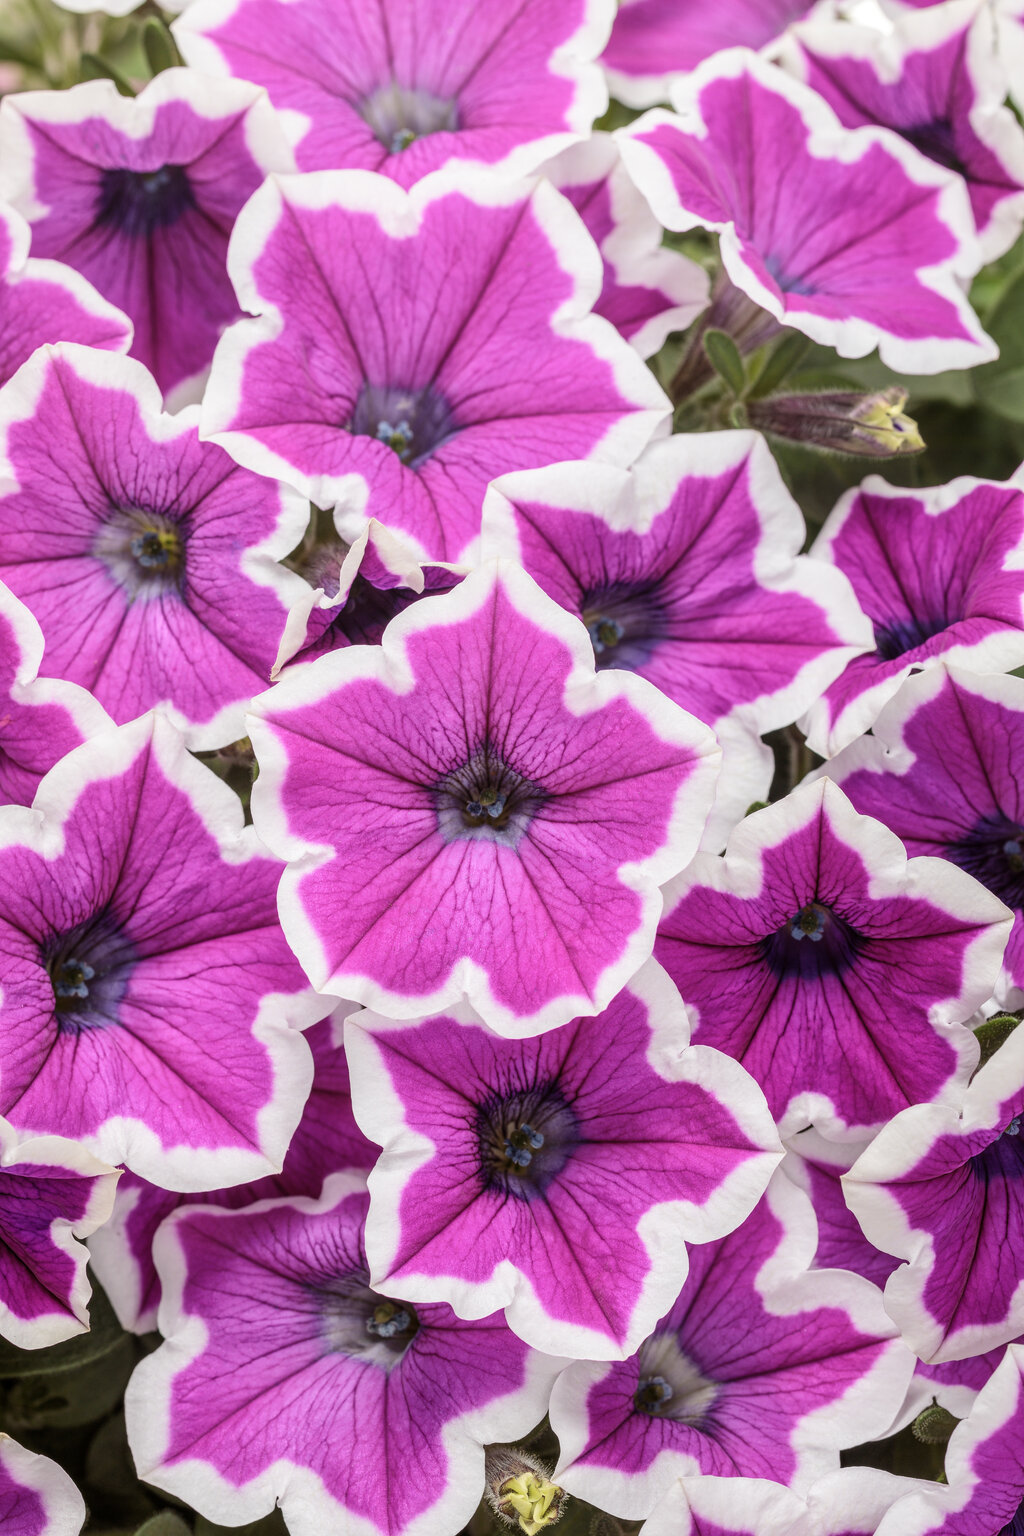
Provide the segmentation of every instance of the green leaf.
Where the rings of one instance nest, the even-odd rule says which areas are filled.
[[[0,1426],[14,1435],[49,1429],[70,1429],[93,1423],[111,1412],[118,1404],[136,1362],[135,1341],[128,1335],[122,1335],[113,1350],[69,1370],[35,1375],[23,1374],[0,1388]]]
[[[80,62],[79,77],[82,82],[97,79],[110,79],[114,84],[121,95],[134,98],[135,90],[116,67],[108,61],[93,53],[87,52],[82,54]]]
[[[148,65],[154,77],[165,70],[180,66],[181,60],[174,40],[164,21],[151,15],[145,22],[142,35],[142,43]]]
[[[735,342],[725,331],[710,328],[703,337],[703,347],[712,366],[735,396],[739,397],[745,389],[746,379],[743,361]]]
[[[0,1378],[16,1378],[68,1372],[102,1357],[118,1347],[125,1335],[104,1292],[93,1279],[93,1291],[90,1306],[91,1330],[59,1344],[36,1350],[23,1350],[0,1338]]]
[[[999,358],[971,371],[976,399],[990,410],[1012,421],[1024,420],[1024,310],[1024,269],[1010,282],[995,305],[988,320],[988,332],[1000,348]]]
[[[759,398],[774,392],[806,357],[811,345],[809,339],[797,331],[790,331],[778,344],[768,357],[756,379],[750,395]]]
[[[234,1526],[228,1527],[214,1524],[201,1515],[197,1516],[195,1527],[195,1536],[287,1536],[287,1528],[278,1510],[256,1522],[242,1526]]]

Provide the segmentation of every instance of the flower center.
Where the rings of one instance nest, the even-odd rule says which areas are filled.
[[[168,164],[148,172],[135,171],[124,168],[112,168],[101,171],[95,218],[95,225],[114,228],[131,237],[149,237],[158,229],[174,224],[189,210],[198,207],[185,166]]]
[[[118,1022],[118,1006],[125,991],[135,957],[132,946],[108,912],[102,912],[66,932],[53,934],[40,945],[40,957],[52,983],[55,1013],[62,1033],[76,1033],[82,1029]]]
[[[764,264],[767,270],[782,292],[800,295],[809,295],[815,292],[814,286],[799,276],[791,274],[787,271],[783,259],[775,255],[769,255],[764,258]]]
[[[620,586],[584,594],[582,618],[589,632],[598,669],[613,668],[640,670],[649,660],[667,631],[667,615],[650,584],[639,587]]]
[[[638,1353],[639,1379],[634,1396],[634,1406],[639,1413],[692,1425],[700,1425],[718,1395],[718,1389],[680,1349],[676,1335],[662,1332],[646,1340]]]
[[[412,1305],[382,1297],[371,1289],[365,1272],[353,1271],[315,1289],[315,1296],[320,1316],[320,1333],[328,1350],[361,1358],[386,1370],[392,1369],[403,1356],[419,1330],[420,1322]]]
[[[417,139],[434,133],[456,131],[459,126],[457,106],[453,100],[437,97],[424,90],[404,88],[393,82],[376,90],[358,106],[358,111],[377,139],[391,155],[400,154]]]
[[[962,175],[965,173],[965,166],[958,152],[953,125],[950,120],[942,118],[896,129],[901,136],[931,160]]]
[[[112,576],[133,598],[154,596],[178,589],[184,565],[184,538],[181,524],[157,512],[131,508],[115,510],[96,536],[92,551],[106,566]]]
[[[795,976],[805,980],[815,980],[826,974],[835,974],[848,968],[857,957],[863,942],[857,931],[829,906],[817,900],[812,900],[793,914],[781,927],[762,941],[764,956],[772,970],[780,977]]]
[[[982,820],[962,839],[947,846],[946,852],[950,860],[976,878],[1009,906],[1019,911],[1024,909],[1024,828],[997,811]]]
[[[527,1200],[547,1188],[559,1175],[581,1140],[577,1118],[555,1084],[543,1084],[526,1089],[492,1097],[478,1108],[476,1122],[481,1174],[486,1189]]]
[[[440,394],[429,386],[419,390],[365,384],[360,391],[347,427],[354,435],[371,437],[389,447],[403,463],[414,469],[418,468],[457,430],[448,404]]]
[[[882,660],[895,660],[924,645],[932,638],[948,627],[950,621],[946,617],[927,619],[912,616],[893,620],[887,623],[875,623],[873,627],[876,652]]]
[[[471,759],[445,776],[434,790],[439,831],[447,842],[474,836],[516,847],[546,795],[541,787],[529,781],[485,744]]]

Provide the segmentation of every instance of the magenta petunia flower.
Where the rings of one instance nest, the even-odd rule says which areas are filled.
[[[86,1519],[86,1506],[72,1479],[57,1463],[22,1446],[5,1434],[0,1433],[0,1525],[6,1536],[78,1536]]]
[[[304,571],[308,589],[291,608],[272,677],[289,661],[306,662],[330,651],[356,644],[379,644],[389,621],[420,597],[450,590],[461,582],[463,571],[446,564],[421,562],[404,540],[373,519],[351,545],[340,538],[317,549]]]
[[[760,1478],[699,1476],[677,1478],[642,1528],[640,1536],[784,1536],[874,1536],[879,1523],[898,1498],[920,1487],[917,1479],[897,1476],[871,1467],[853,1466],[828,1474],[814,1482],[803,1499],[778,1483]]]
[[[813,0],[716,0],[713,5],[700,4],[700,0],[622,0],[607,47],[601,58],[614,96],[631,107],[644,108],[668,100],[673,84],[703,61],[723,49],[740,45],[758,48],[769,44],[792,22],[808,13]]]
[[[0,1117],[0,1335],[24,1350],[54,1344],[87,1330],[91,1287],[85,1270],[89,1256],[82,1242],[111,1216],[119,1173],[75,1143],[57,1135],[20,1140],[13,1127]]]
[[[871,644],[871,631],[846,580],[823,584],[813,563],[798,554],[806,535],[804,520],[762,438],[752,431],[677,436],[651,446],[629,472],[595,465],[567,464],[501,478],[489,489],[484,508],[482,553],[517,558],[552,598],[580,617],[590,631],[597,668],[635,670],[716,730],[725,752],[712,833],[717,847],[755,799],[766,798],[773,764],[761,774],[759,749],[746,746],[753,735],[790,723],[813,702],[855,654]]]
[[[622,673],[595,673],[589,635],[512,562],[491,562],[446,595],[424,599],[391,621],[381,646],[352,646],[296,668],[254,703],[250,731],[261,770],[253,792],[253,817],[270,847],[291,862],[281,885],[280,911],[289,940],[316,988],[358,1000],[395,1019],[435,1013],[464,998],[498,1032],[523,1037],[602,1010],[648,956],[662,903],[659,886],[692,857],[710,808],[719,753],[710,732],[645,681]]]
[[[914,1352],[930,1361],[947,1361],[978,1354],[1011,1341],[1024,1331],[1024,1271],[1019,1254],[1024,1243],[1024,1208],[1019,1200],[1024,1161],[1021,1133],[1024,1122],[1024,1036],[1014,1032],[968,1086],[960,1113],[954,1105],[934,1104],[913,1106],[894,1118],[863,1153],[843,1180],[848,1202],[872,1243],[904,1260],[885,1285],[886,1307]]]
[[[484,1444],[515,1439],[529,1432],[544,1413],[554,1373],[562,1363],[533,1352],[496,1317],[463,1322],[446,1305],[413,1305],[372,1290],[361,1241],[367,1198],[361,1176],[341,1174],[330,1178],[319,1203],[302,1198],[268,1201],[244,1211],[183,1209],[163,1225],[155,1243],[164,1296],[160,1322],[168,1341],[137,1368],[126,1393],[129,1438],[141,1478],[186,1500],[212,1521],[247,1522],[280,1507],[292,1536],[319,1536],[332,1529],[393,1536],[447,1536],[470,1520],[484,1484]]]
[[[702,226],[719,232],[722,264],[734,284],[778,321],[851,358],[874,351],[894,370],[925,374],[973,366],[996,356],[996,348],[981,330],[959,280],[976,272],[981,259],[963,181],[891,133],[875,128],[844,129],[822,97],[776,67],[740,48],[711,58],[673,91],[674,114],[658,109],[616,134],[626,166],[663,225],[676,231]]]
[[[785,1136],[812,1124],[836,1140],[861,1139],[910,1103],[956,1100],[978,1060],[977,1042],[964,1022],[991,994],[1013,915],[976,881],[943,860],[907,858],[900,841],[880,823],[856,813],[839,787],[823,777],[741,822],[731,836],[724,860],[703,853],[668,887],[655,952],[694,1011],[695,1038],[741,1060],[762,1087]]]
[[[29,607],[46,636],[40,671],[85,686],[119,723],[161,704],[196,748],[214,748],[242,737],[247,701],[268,683],[291,605],[306,592],[305,582],[277,562],[301,539],[308,520],[308,502],[286,487],[241,469],[216,445],[199,442],[196,406],[165,416],[155,383],[139,362],[64,343],[38,352],[0,396],[0,575]]]
[[[131,353],[152,370],[163,392],[176,400],[197,399],[220,332],[240,314],[225,267],[229,235],[239,210],[269,171],[289,171],[291,155],[265,94],[247,81],[218,81],[180,68],[158,74],[134,99],[121,96],[112,82],[98,79],[61,91],[38,91],[6,96],[0,109],[0,155],[5,193],[32,225],[32,255],[67,261],[135,325]]]
[[[30,611],[0,582],[0,803],[30,805],[42,776],[69,751],[112,723],[102,708],[87,691],[71,683],[38,678],[44,647],[43,635]]]
[[[173,27],[186,62],[213,75],[233,75],[265,87],[293,142],[300,171],[358,168],[385,173],[405,187],[456,158],[485,163],[507,176],[527,174],[566,145],[586,135],[609,103],[601,69],[594,61],[607,40],[614,8],[610,0],[521,0],[514,7],[497,0],[317,0],[195,0]]]
[[[370,1169],[380,1150],[360,1133],[352,1111],[348,1072],[341,1037],[341,1014],[355,1011],[352,1004],[343,1003],[332,1017],[313,1025],[304,1035],[313,1055],[313,1083],[298,1125],[289,1144],[281,1171],[256,1181],[202,1194],[181,1194],[164,1190],[129,1172],[122,1175],[110,1220],[91,1238],[90,1251],[95,1272],[114,1307],[122,1327],[143,1334],[155,1328],[161,1287],[153,1259],[153,1238],[162,1221],[182,1204],[211,1204],[237,1209],[274,1196],[303,1194],[319,1198],[326,1176],[343,1169]]]
[[[42,781],[32,809],[0,808],[0,941],[4,986],[0,1009],[0,1110],[23,1137],[59,1133],[75,1137],[110,1164],[119,1163],[168,1188],[208,1190],[278,1170],[309,1088],[313,1063],[298,1030],[326,1013],[325,1003],[308,992],[276,921],[275,896],[280,868],[243,824],[234,793],[186,752],[181,737],[168,722],[151,715],[92,739],[62,760]]]
[[[816,1268],[844,1269],[863,1276],[882,1289],[898,1263],[891,1255],[878,1249],[868,1241],[845,1199],[842,1178],[856,1160],[861,1146],[828,1142],[811,1128],[790,1139],[788,1154],[782,1165],[787,1177],[807,1194],[813,1206],[818,1229],[818,1239],[814,1262]]]
[[[39,345],[67,340],[117,352],[129,350],[133,328],[127,316],[106,301],[80,274],[64,263],[29,257],[31,233],[26,220],[10,206],[0,202],[0,385],[6,382]]]
[[[998,996],[1017,997],[1012,989],[1024,990],[1024,787],[1013,769],[1024,751],[1024,680],[1010,676],[978,676],[937,665],[908,679],[874,722],[871,734],[861,737],[827,764],[828,775],[841,785],[856,809],[885,822],[912,854],[938,855],[968,871],[1012,909],[1016,917],[1007,945]]]
[[[843,497],[827,520],[810,554],[845,571],[874,628],[875,650],[855,658],[801,721],[813,749],[830,756],[869,728],[911,671],[944,662],[976,672],[1008,671],[1024,664],[1024,490],[1013,485],[962,477],[945,486],[909,492],[872,475]]]
[[[846,127],[876,124],[890,128],[932,160],[964,177],[984,257],[989,262],[1005,252],[1016,240],[1024,223],[1024,134],[1013,113],[1005,105],[1009,78],[996,46],[994,15],[976,0],[955,0],[899,17],[891,33],[820,18],[793,30],[783,45],[782,61],[826,100]]]
[[[897,1501],[879,1525],[877,1536],[994,1536],[1018,1536],[1024,1525],[1024,1345],[1010,1345],[1002,1361],[980,1393],[967,1419],[954,1429],[945,1453],[945,1485],[921,1480],[918,1490]]]
[[[355,170],[270,179],[240,217],[232,243],[230,266],[242,304],[260,317],[233,326],[220,344],[204,403],[203,428],[249,468],[287,480],[322,507],[340,503],[339,529],[351,543],[373,515],[413,540],[419,553],[433,559],[457,560],[476,539],[485,484],[497,474],[572,458],[629,463],[667,419],[669,404],[650,371],[609,322],[588,313],[600,294],[602,262],[579,216],[551,186],[506,181],[483,169],[457,164],[422,180],[408,194],[386,178]]]
[[[685,256],[662,245],[662,229],[626,171],[614,138],[598,131],[586,141],[570,147],[543,168],[545,174],[576,208],[601,251],[605,279],[593,312],[610,320],[644,358],[656,354],[672,331],[684,331],[709,302],[709,277],[702,267]]]
[[[900,1406],[914,1362],[883,1311],[878,1290],[856,1274],[809,1269],[815,1246],[815,1220],[808,1200],[783,1174],[776,1174],[763,1201],[736,1233],[691,1251],[689,1276],[677,1301],[630,1361],[574,1363],[560,1376],[552,1395],[550,1418],[562,1450],[555,1481],[618,1517],[646,1518],[678,1476],[712,1475],[769,1478],[803,1492],[818,1478],[839,1468],[839,1449],[884,1434]]]
[[[482,1317],[502,1309],[515,1333],[549,1354],[608,1359],[630,1355],[675,1298],[687,1273],[687,1244],[707,1242],[740,1225],[762,1194],[783,1152],[762,1095],[751,1079],[720,1053],[689,1046],[685,1009],[666,973],[650,960],[601,1015],[573,1022],[538,1039],[506,1042],[487,1031],[469,1010],[399,1026],[370,1013],[355,1014],[345,1025],[358,1117],[366,1133],[385,1148],[371,1176],[366,1245],[373,1285],[416,1302],[447,1301],[461,1317]]]

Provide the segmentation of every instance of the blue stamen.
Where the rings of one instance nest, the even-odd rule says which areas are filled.
[[[616,619],[599,616],[588,623],[588,630],[596,656],[600,656],[607,649],[617,647],[624,634],[624,629]]]
[[[1008,1125],[1002,1133],[1005,1136],[1019,1136],[1021,1129],[1021,1125],[1024,1115],[1019,1114],[1013,1117]]]
[[[88,963],[71,958],[62,963],[53,982],[55,996],[59,998],[76,998],[85,999],[89,996],[87,983],[95,977],[95,970]]]
[[[376,1337],[385,1338],[392,1338],[408,1330],[412,1322],[411,1314],[406,1309],[397,1309],[390,1303],[385,1303],[375,1309],[374,1313],[367,1322],[367,1330]]]
[[[815,943],[821,941],[825,931],[825,912],[817,903],[810,903],[791,918],[789,926],[792,937],[798,941],[806,937]]]
[[[637,1408],[651,1414],[658,1414],[674,1395],[673,1388],[663,1376],[655,1376],[641,1380],[635,1395],[635,1404]]]

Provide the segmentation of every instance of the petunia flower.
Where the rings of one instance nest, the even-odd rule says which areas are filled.
[[[313,1074],[309,1048],[296,1031],[328,1011],[306,988],[276,920],[275,897],[280,868],[243,824],[241,808],[233,792],[186,752],[180,734],[166,721],[151,715],[95,737],[62,760],[42,781],[33,808],[0,808],[0,958],[4,980],[0,1011],[0,1109],[21,1135],[72,1135],[109,1164],[123,1163],[143,1177],[178,1190],[217,1188],[278,1170]]]
[[[1024,751],[1024,680],[1010,676],[980,676],[938,665],[909,678],[877,718],[872,729],[827,763],[828,776],[840,784],[857,810],[886,822],[912,854],[938,855],[967,870],[1015,913],[997,995],[1013,999],[1024,986],[1024,787],[1013,769]]]
[[[86,690],[74,684],[38,678],[44,650],[43,636],[34,617],[6,586],[0,583],[0,802],[30,805],[42,776],[66,753],[112,723],[102,708]]]
[[[366,1245],[373,1285],[415,1302],[447,1301],[461,1317],[481,1317],[505,1308],[506,1321],[524,1340],[549,1354],[608,1359],[630,1355],[677,1295],[687,1271],[687,1244],[707,1242],[739,1226],[761,1196],[783,1152],[762,1095],[751,1079],[720,1053],[688,1045],[687,1016],[677,992],[661,968],[650,960],[599,1016],[574,1021],[540,1039],[505,1041],[488,1032],[468,1009],[400,1026],[369,1012],[352,1015],[345,1028],[357,1116],[366,1133],[385,1148],[371,1176]]]
[[[695,261],[661,244],[662,229],[624,168],[617,142],[608,134],[596,131],[585,142],[573,145],[543,167],[544,173],[577,209],[601,252],[605,279],[593,312],[607,318],[644,358],[656,354],[672,331],[684,331],[708,303],[709,276]]]
[[[781,47],[782,62],[826,100],[846,127],[874,124],[890,128],[933,161],[960,174],[965,180],[984,259],[991,262],[1012,246],[1024,224],[1024,132],[1005,103],[1009,77],[997,51],[993,10],[978,0],[953,0],[898,17],[892,31],[819,18],[791,30]]]
[[[899,1498],[919,1488],[919,1479],[897,1476],[872,1467],[852,1466],[826,1475],[812,1485],[803,1499],[776,1482],[759,1478],[702,1476],[683,1476],[674,1482],[641,1529],[640,1536],[780,1536],[873,1536],[881,1519]]]
[[[814,1209],[818,1233],[814,1263],[816,1268],[844,1269],[863,1276],[882,1289],[899,1262],[868,1241],[846,1201],[841,1179],[857,1159],[861,1146],[830,1142],[810,1128],[789,1139],[787,1155],[782,1165],[787,1177],[808,1195]]]
[[[982,260],[963,181],[891,133],[877,128],[844,129],[822,97],[781,70],[741,48],[716,55],[673,90],[674,114],[658,109],[616,133],[626,166],[663,226],[678,231],[700,226],[719,232],[724,270],[739,289],[777,321],[848,357],[861,357],[877,348],[883,361],[897,371],[925,374],[975,366],[997,355],[967,301],[960,280],[976,272]]]
[[[86,1518],[86,1505],[70,1476],[57,1463],[22,1446],[5,1434],[0,1433],[0,1525],[6,1536],[79,1536]]]
[[[56,1343],[87,1330],[91,1286],[85,1270],[89,1256],[83,1242],[111,1216],[119,1173],[74,1142],[56,1135],[20,1140],[13,1127],[0,1117],[0,1334],[21,1349],[32,1349]]]
[[[609,42],[601,57],[614,97],[633,108],[645,108],[669,100],[673,85],[711,55],[736,45],[759,48],[769,44],[792,22],[804,16],[811,8],[812,0],[716,0],[712,6],[698,0],[621,0]]]
[[[216,748],[243,736],[245,705],[268,683],[290,607],[306,589],[303,580],[277,563],[299,541],[308,520],[308,503],[288,488],[240,469],[220,448],[198,440],[196,406],[172,416],[162,414],[159,391],[140,363],[83,347],[63,344],[38,351],[0,395],[0,575],[29,607],[46,636],[41,672],[88,687],[119,723],[161,704],[185,732],[192,748]]]
[[[816,1479],[839,1468],[839,1449],[884,1434],[900,1405],[914,1362],[883,1311],[878,1290],[856,1274],[809,1269],[815,1246],[814,1216],[806,1196],[779,1172],[752,1216],[732,1235],[692,1250],[689,1276],[678,1299],[631,1360],[619,1363],[575,1362],[559,1377],[552,1395],[550,1419],[562,1450],[555,1481],[620,1518],[648,1517],[678,1476],[704,1475],[770,1478],[803,1494]]]
[[[762,438],[753,432],[724,432],[675,436],[650,446],[629,472],[588,464],[569,464],[503,477],[489,488],[484,506],[481,553],[518,559],[549,595],[587,624],[598,669],[636,671],[715,730],[724,749],[723,773],[711,835],[717,847],[754,800],[766,798],[773,764],[762,770],[759,734],[791,722],[814,701],[853,656],[871,643],[871,632],[846,579],[823,583],[813,564],[798,553],[805,538],[805,522]]]
[[[623,464],[633,460],[668,416],[668,400],[635,352],[607,321],[589,313],[601,290],[600,258],[579,216],[550,185],[510,182],[478,167],[455,164],[404,191],[387,178],[356,170],[269,179],[237,222],[229,263],[242,305],[260,317],[231,327],[219,346],[203,409],[203,429],[250,469],[288,480],[319,506],[339,504],[339,529],[351,543],[374,515],[409,538],[423,558],[457,560],[477,538],[484,487],[497,474],[571,458]]]
[[[622,673],[596,673],[588,633],[512,562],[491,562],[446,595],[423,599],[390,622],[381,646],[351,646],[294,669],[254,703],[249,727],[261,771],[253,791],[253,815],[265,841],[290,864],[281,885],[280,910],[285,931],[314,986],[399,1019],[435,1013],[465,998],[492,1029],[520,1037],[601,1011],[649,955],[662,900],[659,887],[692,857],[710,808],[719,753],[710,732],[645,681]]]
[[[877,1536],[993,1536],[1018,1536],[1024,1525],[1024,1345],[1010,1345],[1003,1360],[977,1398],[969,1416],[954,1429],[945,1453],[945,1485],[922,1481],[920,1489],[897,1501],[879,1524]]]
[[[68,340],[116,352],[128,351],[133,336],[130,319],[105,300],[79,273],[65,263],[29,257],[31,231],[25,219],[10,206],[0,202],[0,385],[6,382],[39,345]]]
[[[956,1100],[978,1060],[977,1041],[963,1022],[991,995],[1013,914],[977,882],[943,860],[906,857],[901,842],[879,822],[857,814],[839,787],[823,777],[739,823],[722,859],[703,853],[668,887],[655,952],[693,1010],[695,1039],[734,1055],[760,1083],[785,1137],[811,1123],[833,1140],[861,1140],[910,1103]]]
[[[319,1198],[326,1178],[341,1169],[370,1169],[380,1150],[361,1135],[353,1115],[339,1015],[354,1011],[352,1004],[342,1003],[334,1015],[315,1024],[304,1035],[313,1055],[313,1082],[299,1122],[289,1144],[280,1173],[207,1193],[183,1194],[165,1190],[130,1172],[122,1175],[110,1220],[90,1239],[92,1265],[124,1328],[144,1334],[156,1328],[161,1287],[153,1259],[153,1239],[162,1221],[182,1204],[208,1204],[238,1209],[275,1196],[301,1194]]]
[[[90,81],[65,90],[6,95],[0,108],[0,174],[5,194],[32,224],[32,255],[67,261],[135,325],[131,352],[153,372],[163,392],[178,403],[198,397],[220,332],[240,314],[225,267],[229,235],[239,210],[270,171],[289,171],[293,161],[265,93],[246,81],[218,81],[178,67],[158,74],[134,99],[121,96],[111,80]]]
[[[537,1354],[508,1330],[500,1316],[463,1322],[445,1305],[415,1306],[371,1289],[361,1239],[367,1199],[361,1175],[343,1174],[330,1178],[319,1203],[301,1197],[263,1202],[247,1210],[185,1209],[163,1224],[155,1244],[164,1297],[160,1317],[166,1342],[137,1368],[125,1395],[129,1437],[139,1474],[147,1482],[185,1499],[209,1520],[244,1524],[280,1506],[291,1536],[320,1536],[335,1529],[387,1536],[447,1536],[467,1523],[484,1491],[484,1444],[523,1437],[544,1414],[557,1361]]]
[[[194,0],[172,29],[186,62],[210,74],[235,76],[265,87],[291,138],[300,171],[358,168],[384,173],[406,187],[456,158],[482,163],[509,177],[529,173],[566,145],[586,136],[609,102],[601,68],[593,61],[607,41],[614,8],[608,0],[449,0],[229,0]]]
[[[858,1159],[843,1180],[847,1201],[872,1243],[908,1262],[897,1267],[885,1287],[886,1308],[915,1352],[928,1361],[948,1361],[975,1355],[1009,1342],[1024,1332],[1024,1270],[1019,1253],[1024,1242],[1024,1214],[1019,1195],[1024,1168],[1021,1133],[1024,1122],[1024,1033],[1015,1031],[970,1082],[961,1107],[942,1104],[915,1105],[893,1118]]]

